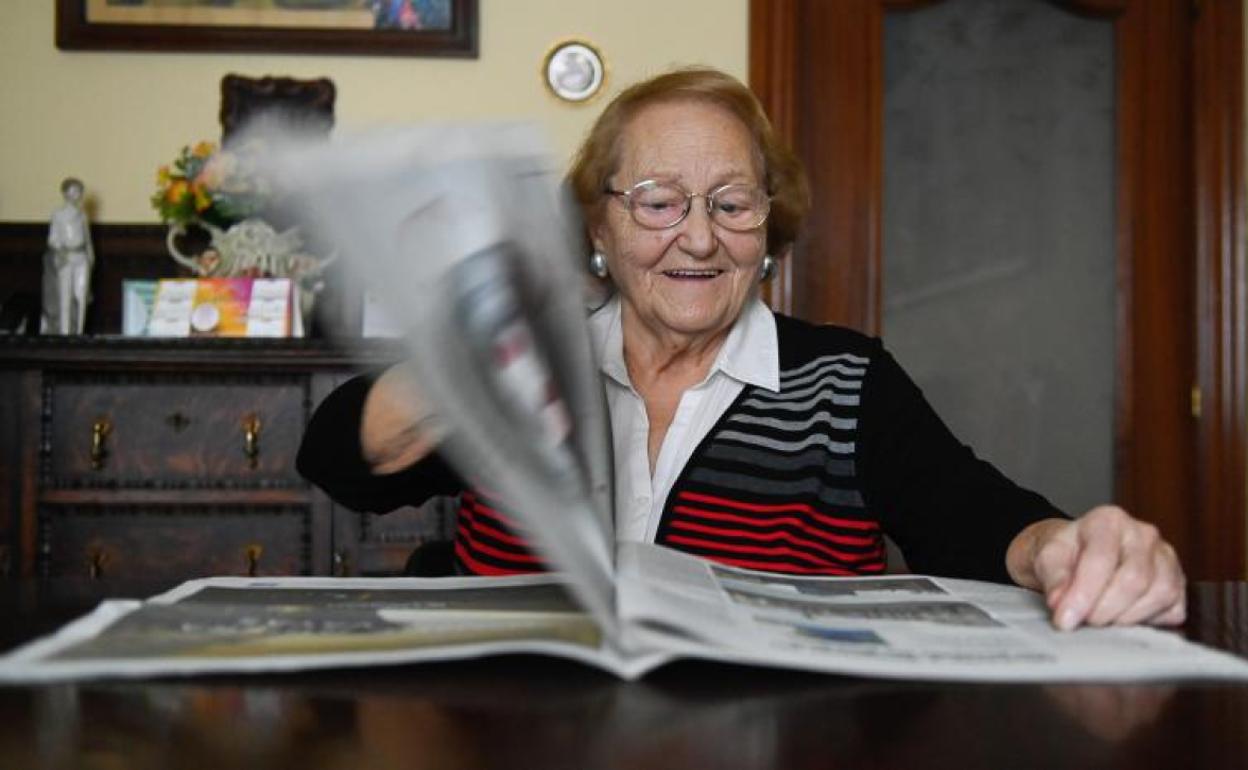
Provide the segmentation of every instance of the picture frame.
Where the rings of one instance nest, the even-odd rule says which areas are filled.
[[[372,18],[360,18],[364,4],[359,0],[271,0],[271,8],[236,7],[230,2],[172,4],[155,0],[56,0],[56,46],[63,50],[107,50],[213,52],[245,52],[477,58],[478,54],[478,0],[414,0],[416,4],[428,3],[437,9],[440,27],[411,29],[365,26]]]

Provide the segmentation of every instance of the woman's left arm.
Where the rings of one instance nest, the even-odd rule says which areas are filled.
[[[1177,625],[1186,620],[1185,577],[1174,549],[1160,535],[1155,526],[1134,518],[1117,506],[1099,506],[1078,519],[1046,519],[1029,524],[1010,542],[1006,559],[1007,570],[1017,584],[1043,592],[1057,628],[1067,631],[1083,624],[1095,626],[1136,624]]]

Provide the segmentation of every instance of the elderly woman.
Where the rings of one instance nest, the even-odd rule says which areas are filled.
[[[1184,576],[1173,550],[1152,527],[1109,505],[1070,520],[1040,496],[1014,484],[955,439],[879,341],[843,328],[816,326],[772,313],[757,295],[779,256],[788,253],[809,203],[803,175],[796,158],[777,141],[757,100],[739,81],[713,70],[687,68],[627,88],[605,108],[581,148],[569,176],[594,249],[587,269],[615,291],[588,321],[603,378],[613,433],[618,538],[653,541],[724,563],[775,572],[837,575],[876,574],[886,570],[885,533],[897,543],[911,568],[925,573],[1013,582],[1045,593],[1056,626],[1183,622]],[[461,494],[454,559],[461,573],[503,574],[541,569],[541,563],[508,527],[503,505],[463,486],[438,456],[429,410],[411,398],[399,367],[375,379],[358,377],[332,394],[313,417],[300,454],[300,471],[347,507],[380,512],[438,495]]]

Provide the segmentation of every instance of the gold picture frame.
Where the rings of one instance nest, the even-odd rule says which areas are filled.
[[[212,4],[197,0],[56,0],[56,47],[67,50],[115,50],[294,53],[454,57],[476,58],[478,54],[478,0],[386,0],[376,3],[359,0],[218,0]],[[429,23],[419,14],[422,8]]]

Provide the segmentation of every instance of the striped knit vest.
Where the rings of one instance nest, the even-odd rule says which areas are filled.
[[[667,499],[655,542],[726,564],[780,573],[842,575],[879,574],[887,565],[879,522],[866,511],[857,473],[857,437],[863,384],[870,361],[859,344],[854,352],[830,349],[827,341],[819,329],[777,315],[781,360],[779,392],[748,385],[695,450]],[[499,502],[475,491],[462,495],[455,550],[460,569],[467,573],[500,575],[542,570],[544,566],[515,532],[515,520]],[[829,328],[827,333],[839,338],[847,332]]]

